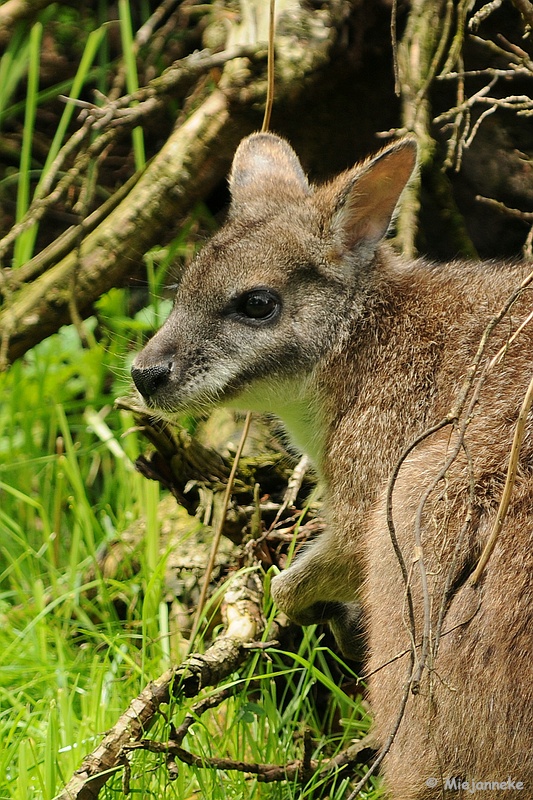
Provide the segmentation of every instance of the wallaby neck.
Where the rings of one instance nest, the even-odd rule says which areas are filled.
[[[320,472],[323,459],[327,430],[323,420],[323,405],[317,393],[315,382],[312,375],[301,376],[296,373],[294,377],[274,382],[267,380],[258,382],[240,394],[238,398],[228,404],[232,407],[276,415],[281,420],[289,436],[289,443],[308,455],[317,471]]]

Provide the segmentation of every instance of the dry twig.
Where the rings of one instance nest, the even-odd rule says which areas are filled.
[[[209,586],[220,540],[222,536],[229,504],[239,463],[249,430],[252,416],[250,411],[246,416],[239,444],[236,452],[224,495],[223,503],[218,523],[211,547],[211,551],[208,563],[206,568],[199,600],[195,617],[193,623],[190,641],[191,648],[194,644],[194,641],[199,629]]]
[[[56,800],[94,800],[102,787],[112,775],[124,767],[124,750],[142,740],[158,717],[161,706],[181,697],[194,697],[201,689],[219,684],[247,660],[251,645],[260,637],[264,624],[261,612],[261,584],[257,579],[250,587],[250,572],[245,572],[236,577],[229,585],[225,597],[225,613],[228,623],[224,635],[218,638],[204,654],[193,654],[181,665],[170,669],[149,684],[132,702],[100,744],[83,762]]]

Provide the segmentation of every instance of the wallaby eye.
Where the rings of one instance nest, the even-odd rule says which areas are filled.
[[[235,303],[235,311],[239,317],[251,322],[266,322],[274,319],[278,314],[281,307],[281,301],[277,293],[267,289],[255,289],[240,296]]]

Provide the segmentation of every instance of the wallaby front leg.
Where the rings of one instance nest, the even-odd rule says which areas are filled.
[[[323,534],[288,569],[272,579],[271,592],[274,600],[279,608],[298,624],[305,625],[328,622],[343,654],[348,657],[357,658],[361,656],[362,643],[360,606],[357,600],[357,593],[360,577],[355,559],[340,550],[338,544],[332,535]]]

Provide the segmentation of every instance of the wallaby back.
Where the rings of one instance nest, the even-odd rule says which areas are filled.
[[[528,428],[511,508],[495,550],[477,586],[468,581],[491,529],[503,486],[515,423],[530,377],[531,334],[528,326],[510,342],[510,337],[528,314],[528,293],[522,293],[492,331],[476,372],[471,370],[484,331],[529,270],[524,267],[458,263],[439,267],[400,259],[382,243],[401,194],[416,165],[416,146],[411,138],[400,141],[321,187],[310,186],[290,145],[270,133],[246,138],[237,149],[230,179],[232,202],[228,222],[208,243],[184,275],[169,319],[135,360],[131,375],[148,405],[168,411],[225,405],[274,413],[283,420],[295,444],[310,455],[324,486],[330,528],[271,584],[277,605],[300,624],[328,620],[345,655],[360,652],[361,606],[368,647],[367,675],[377,735],[384,744],[396,730],[384,767],[387,787],[394,800],[459,797],[477,782],[489,783],[490,798],[508,797],[507,779],[525,796],[533,798],[533,612],[532,437]],[[468,376],[474,375],[460,413],[451,413]],[[421,442],[403,459],[406,449],[419,436]],[[487,370],[486,365],[502,349],[502,357]]]

